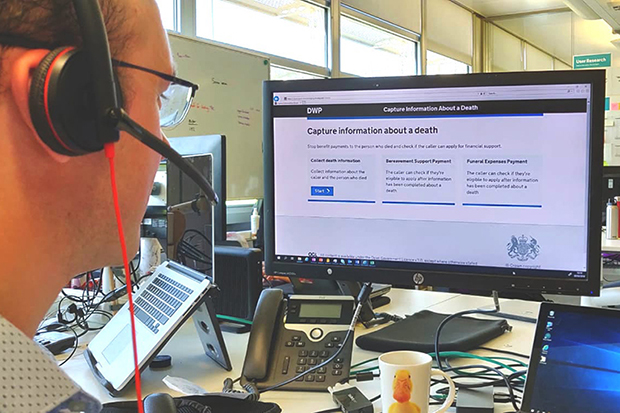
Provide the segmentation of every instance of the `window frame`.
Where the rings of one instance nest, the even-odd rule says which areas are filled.
[[[311,5],[322,8],[325,10],[325,55],[326,66],[320,66],[277,55],[262,51],[199,36],[196,33],[196,23],[197,15],[195,2],[201,0],[175,0],[187,3],[191,3],[192,7],[188,7],[187,13],[191,15],[191,30],[181,31],[181,34],[233,50],[252,54],[260,56],[270,60],[271,64],[278,66],[312,74],[323,77],[331,77],[330,61],[331,39],[331,34],[329,29],[330,13],[329,0],[298,0]],[[182,15],[182,22],[188,21],[188,17]]]
[[[416,66],[415,70],[416,76],[425,73],[427,64],[423,47],[422,33],[416,33],[385,20],[371,15],[346,4],[342,4],[340,0],[300,0],[310,4],[325,9],[326,53],[326,66],[318,66],[271,54],[208,39],[204,39],[218,45],[241,51],[259,55],[269,59],[274,65],[327,78],[336,77],[358,77],[352,74],[340,73],[340,60],[341,56],[340,43],[340,20],[342,15],[402,37],[415,43]],[[491,71],[490,65],[491,55],[487,34],[491,30],[490,26],[494,25],[519,39],[523,42],[548,54],[554,59],[554,70],[558,70],[559,62],[568,67],[572,67],[570,63],[496,24],[493,18],[487,19],[477,13],[457,0],[449,0],[457,5],[470,12],[474,20],[480,19],[479,38],[476,38],[476,30],[474,26],[474,60],[472,65],[467,62],[462,62],[470,66],[470,73]],[[175,28],[172,32],[197,39],[196,32],[196,2],[201,0],[173,0],[175,6],[174,10]],[[423,31],[426,23],[422,9],[421,31]],[[525,44],[521,45],[525,68]],[[422,0],[422,8],[424,8],[424,2],[430,0]]]
[[[285,66],[277,64],[272,61],[270,63],[270,75],[271,77],[271,72],[274,68],[291,72],[296,72],[302,74],[304,74],[310,76],[316,76],[318,80],[319,79],[323,79],[327,78],[325,76],[321,76],[315,73],[302,70],[298,70],[289,66]]]
[[[421,35],[412,31],[403,28],[395,25],[384,20],[370,15],[345,4],[340,4],[341,10],[339,20],[344,17],[354,20],[362,24],[368,25],[374,28],[405,40],[414,42],[414,52],[415,60],[413,76],[421,74],[421,65],[420,61],[421,57]],[[337,55],[340,62],[339,67],[341,67],[341,44],[342,32],[340,32],[338,42],[339,47]],[[341,70],[340,77],[360,77],[362,76],[342,71]]]
[[[181,11],[181,1],[183,0],[172,0],[173,10],[173,17],[172,15],[173,23],[173,27],[172,29],[164,27],[167,31],[179,34],[181,31],[181,18],[180,18],[182,14]],[[161,14],[161,9],[160,12]]]
[[[427,49],[427,58],[425,64],[426,68],[425,69],[425,74],[428,75],[428,53],[432,53],[436,55],[438,55],[442,57],[462,64],[466,66],[467,66],[467,73],[465,74],[470,74],[474,73],[472,65],[466,62],[461,61],[461,60],[450,57],[443,54],[430,49]]]

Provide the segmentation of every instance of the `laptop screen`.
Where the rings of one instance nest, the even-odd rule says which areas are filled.
[[[617,411],[620,404],[620,311],[550,304],[545,303],[541,307],[527,380],[522,411],[533,413],[578,413],[587,412],[592,413]]]

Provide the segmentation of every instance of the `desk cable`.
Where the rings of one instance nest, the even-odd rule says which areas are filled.
[[[435,358],[439,369],[446,372],[454,369],[444,369],[441,359],[439,350],[440,336],[442,330],[449,321],[466,315],[479,314],[495,314],[500,312],[499,295],[497,291],[493,291],[494,309],[477,309],[458,312],[447,317],[439,324],[435,336]],[[516,375],[521,376],[524,372],[515,372],[511,375],[507,376],[497,368],[483,365],[476,365],[472,366],[465,366],[470,369],[473,368],[482,369],[488,372],[497,374],[500,378],[499,382],[505,384],[508,390],[510,400],[516,412],[520,410],[514,393],[514,388],[511,379]],[[486,387],[494,384],[492,383],[467,384],[463,383],[458,385],[461,388],[473,388]]]
[[[90,281],[98,285],[91,296],[87,289],[84,290],[81,296],[72,296],[62,291],[63,297],[59,300],[55,315],[46,317],[41,323],[37,330],[36,334],[40,334],[51,331],[66,332],[70,332],[75,335],[76,339],[71,353],[65,359],[60,362],[59,367],[68,362],[76,353],[79,346],[79,339],[91,331],[98,331],[104,328],[106,323],[113,318],[113,314],[100,308],[103,304],[114,301],[126,295],[126,284],[104,295],[101,289],[101,283],[95,281],[96,279],[91,272],[85,274],[87,278],[87,283]],[[98,321],[95,326],[88,320],[96,314],[104,317],[108,320]],[[132,287],[137,286],[140,282],[151,274],[142,275]],[[62,305],[66,299],[72,303],[63,310]],[[96,298],[102,295],[101,299],[98,302]],[[67,318],[67,313],[73,315]]]

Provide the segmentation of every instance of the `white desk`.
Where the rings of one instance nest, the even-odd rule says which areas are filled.
[[[607,239],[604,231],[602,232],[602,236],[601,251],[604,252],[620,252],[620,240],[609,240]]]
[[[233,366],[233,371],[226,372],[209,359],[204,353],[191,320],[178,331],[161,353],[171,355],[173,365],[171,369],[156,371],[146,369],[142,376],[143,395],[164,391],[174,396],[182,396],[170,390],[161,381],[166,375],[182,377],[200,385],[208,391],[217,392],[221,391],[223,380],[228,377],[235,378],[240,376],[249,334],[238,335],[226,333],[224,335]],[[382,311],[400,315],[410,314],[425,309],[448,314],[463,310],[493,305],[491,299],[445,293],[401,290],[392,290],[389,295],[392,299],[392,304],[381,308]],[[283,412],[310,413],[335,407],[328,393],[272,391],[261,396],[261,400],[274,402],[281,406]],[[110,396],[95,380],[81,354],[84,346],[81,346],[75,356],[63,366],[64,371],[85,390],[103,402],[118,401]],[[514,329],[511,333],[507,333],[487,344],[488,347],[504,349],[529,354],[535,325],[509,320]],[[507,313],[537,317],[539,304],[513,300],[502,300],[502,311]],[[379,379],[372,382],[359,383],[359,387],[369,399],[379,394]],[[354,363],[377,357],[378,353],[367,351],[354,347],[353,358]],[[495,412],[505,412],[513,410],[510,404],[497,405]],[[135,392],[127,391],[123,398],[135,400]],[[359,327],[356,334],[365,334],[371,331]],[[380,400],[375,405],[375,412],[381,412]]]

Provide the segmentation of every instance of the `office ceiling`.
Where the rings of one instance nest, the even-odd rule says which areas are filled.
[[[474,10],[484,16],[489,17],[506,15],[556,9],[565,8],[566,6],[563,0],[457,0],[462,4]]]

